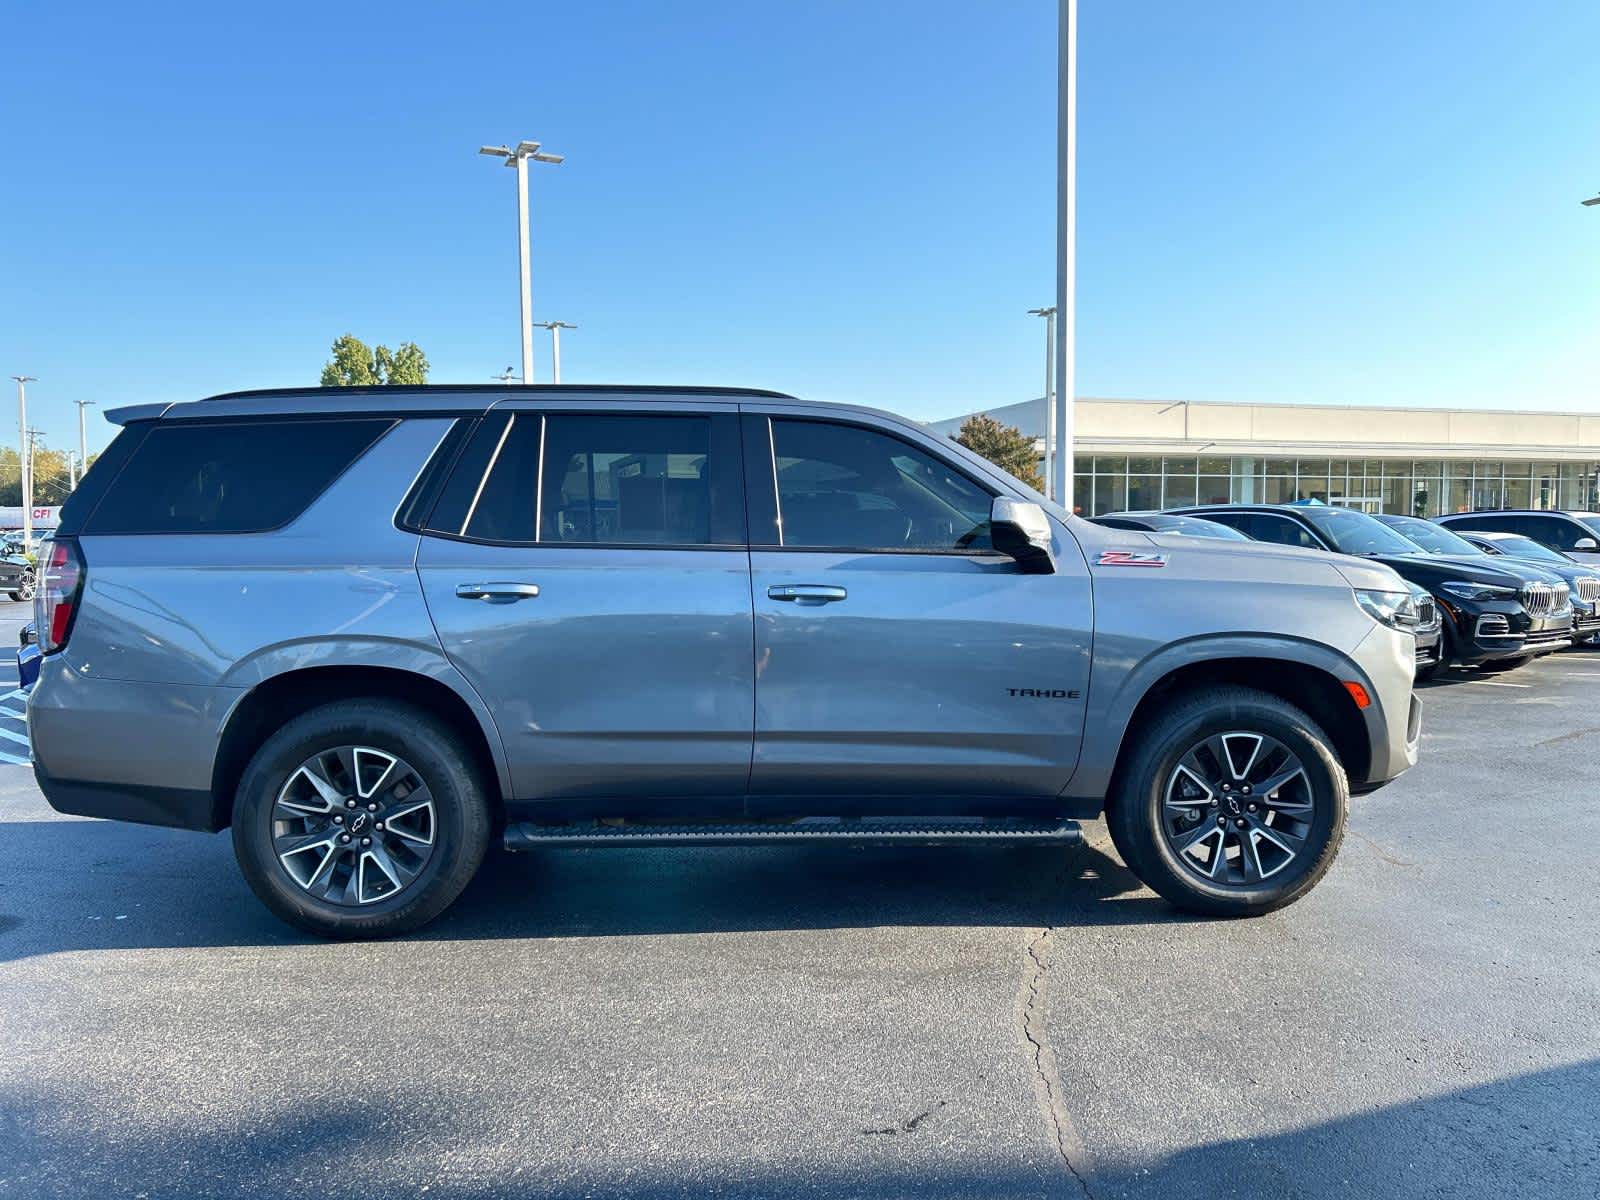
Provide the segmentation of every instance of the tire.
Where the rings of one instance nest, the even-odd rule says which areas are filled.
[[[232,828],[235,852],[243,874],[258,898],[280,919],[307,932],[335,939],[381,938],[418,929],[442,913],[461,893],[483,860],[493,824],[485,781],[457,735],[436,719],[413,706],[381,699],[359,699],[326,704],[291,720],[261,744],[244,771],[236,797]],[[306,767],[320,777],[323,788],[315,785]],[[379,825],[386,812],[394,819]]]
[[[24,576],[18,589],[9,593],[10,598],[14,601],[31,601],[35,598],[36,584],[34,573],[30,572]]]
[[[1342,839],[1348,807],[1349,783],[1325,733],[1303,711],[1273,695],[1230,685],[1180,697],[1138,734],[1105,817],[1112,839],[1128,868],[1145,884],[1183,911],[1214,917],[1258,916],[1292,903],[1312,889],[1332,865]],[[1204,786],[1217,805],[1201,800],[1169,804],[1169,788],[1190,787],[1181,777],[1191,751],[1225,736],[1235,758],[1248,752],[1251,738],[1258,739],[1242,775],[1228,767],[1235,788],[1254,787],[1246,779],[1266,783],[1291,765],[1278,751],[1298,759],[1300,780],[1288,779],[1273,793],[1285,811],[1267,802],[1266,789],[1249,797],[1237,790],[1225,796],[1216,781]],[[1244,834],[1231,827],[1222,834],[1223,858],[1210,877],[1195,855],[1175,848],[1181,838],[1170,834],[1171,821],[1191,819],[1198,812],[1202,816],[1187,831],[1203,838],[1192,849],[1211,849],[1216,816],[1249,823]],[[1296,845],[1287,860],[1272,842],[1280,846]],[[1245,836],[1251,839],[1253,858],[1246,859]],[[1304,806],[1305,812],[1286,817],[1285,810]]]
[[[1442,657],[1432,662],[1417,668],[1415,674],[1415,682],[1420,683],[1430,682],[1438,676],[1442,670],[1444,665]]]

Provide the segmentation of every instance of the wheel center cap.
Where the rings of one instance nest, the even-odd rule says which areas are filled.
[[[362,810],[352,815],[347,826],[350,833],[357,834],[364,832],[372,821],[372,815],[366,811]],[[1233,807],[1237,812],[1237,804]]]
[[[1236,798],[1229,796],[1225,802],[1230,813],[1237,815],[1242,812],[1240,801]]]

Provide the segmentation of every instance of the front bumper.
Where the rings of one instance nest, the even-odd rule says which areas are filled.
[[[1570,644],[1573,634],[1573,614],[1570,608],[1552,614],[1534,617],[1516,601],[1448,602],[1441,600],[1441,607],[1453,626],[1456,656],[1468,666],[1494,660],[1526,657],[1550,652]]]
[[[1364,779],[1351,779],[1353,789],[1366,792],[1397,777],[1417,762],[1422,713],[1421,704],[1413,689],[1418,644],[1413,634],[1377,625],[1356,648],[1352,657],[1367,679],[1371,704],[1362,711],[1368,730],[1370,759]]]

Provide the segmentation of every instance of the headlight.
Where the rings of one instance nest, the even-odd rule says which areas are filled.
[[[1409,631],[1413,630],[1420,624],[1420,612],[1412,596],[1407,593],[1357,589],[1354,593],[1357,603],[1375,620],[1389,627]]]
[[[1501,599],[1515,599],[1518,594],[1517,588],[1462,581],[1449,581],[1439,585],[1442,590],[1460,599],[1471,601],[1481,601]]]

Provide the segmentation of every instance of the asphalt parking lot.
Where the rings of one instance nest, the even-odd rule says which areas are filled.
[[[1097,824],[1084,848],[620,850],[495,854],[456,908],[422,934],[385,944],[327,945],[292,934],[257,905],[235,870],[228,838],[61,818],[44,805],[25,766],[0,765],[0,1197],[427,1197],[916,1196],[932,1197],[1600,1196],[1600,902],[1595,899],[1600,653],[1567,652],[1505,676],[1458,675],[1426,690],[1424,762],[1384,792],[1356,800],[1340,862],[1308,900],[1264,919],[1226,924],[1180,917],[1130,879]],[[0,604],[0,642],[9,658],[23,606]]]

